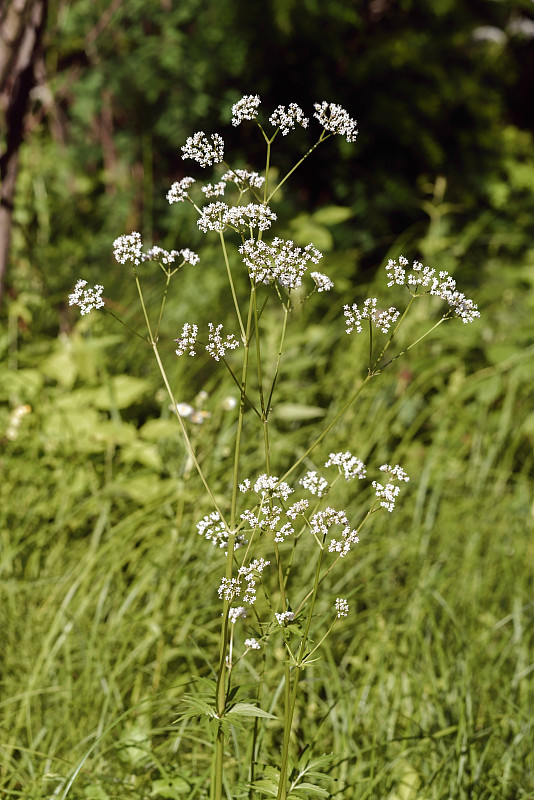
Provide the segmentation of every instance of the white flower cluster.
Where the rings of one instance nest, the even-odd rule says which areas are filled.
[[[231,607],[228,612],[228,617],[229,621],[233,624],[240,618],[247,618],[247,612],[245,606],[239,606],[237,607]]]
[[[346,137],[347,142],[351,143],[356,141],[358,133],[357,122],[350,117],[347,111],[343,109],[339,104],[323,102],[321,103],[314,103],[315,112],[314,116],[326,130],[332,133],[342,135]]]
[[[208,343],[205,348],[208,353],[217,361],[224,357],[228,349],[234,349],[239,346],[239,342],[232,333],[227,335],[225,339],[222,338],[221,333],[223,327],[222,323],[216,326],[209,321]],[[175,351],[176,355],[181,356],[187,352],[190,356],[195,356],[198,334],[198,327],[196,324],[186,323],[183,326],[181,336],[174,340],[178,345]]]
[[[129,262],[135,265],[148,261],[156,262],[163,266],[167,266],[174,263],[179,258],[181,262],[179,267],[186,263],[194,265],[200,261],[199,256],[191,250],[187,248],[180,250],[174,250],[168,251],[158,246],[154,246],[144,253],[141,235],[135,231],[132,233],[118,237],[113,243],[115,259],[122,264]]]
[[[232,125],[235,126],[246,120],[253,120],[256,118],[261,101],[258,95],[244,95],[239,101],[232,106]]]
[[[181,147],[183,159],[191,159],[195,161],[202,167],[210,166],[214,164],[222,162],[224,157],[224,143],[222,137],[218,134],[210,134],[211,142],[203,131],[198,131],[192,137],[188,137],[185,145]]]
[[[338,466],[340,473],[342,473],[347,481],[354,478],[363,479],[366,475],[366,468],[364,463],[359,459],[354,456],[348,451],[344,452],[330,453],[329,459],[325,463],[325,467],[334,466]]]
[[[239,346],[239,342],[232,333],[230,334],[223,340],[221,336],[222,324],[220,324],[215,327],[213,323],[208,323],[209,331],[209,342],[206,349],[211,356],[217,361],[224,357],[227,349],[234,349]]]
[[[332,289],[334,285],[330,278],[322,273],[316,272],[312,272],[311,275],[316,284],[318,292],[328,291]]]
[[[307,499],[303,499],[298,501],[288,508],[286,512],[287,516],[294,520],[298,515],[303,515],[306,510],[309,506],[309,502]]]
[[[222,180],[214,184],[209,183],[201,187],[202,192],[204,193],[207,198],[219,196],[223,196],[226,188],[226,181]]]
[[[345,557],[350,550],[351,545],[359,542],[359,538],[357,534],[357,530],[352,530],[345,512],[343,511],[338,511],[328,506],[324,511],[319,511],[311,517],[310,526],[312,534],[319,540],[324,540],[327,536],[331,527],[338,525],[343,526],[341,540],[331,539],[328,546],[328,552],[338,552],[341,557]]]
[[[410,273],[405,270],[409,262],[404,256],[400,256],[398,261],[390,259],[386,266],[386,270],[388,281],[388,287],[395,285],[406,285],[410,287],[427,289],[431,295],[439,297],[447,303],[455,315],[461,318],[463,323],[470,323],[480,315],[474,302],[456,289],[456,282],[448,272],[444,271],[437,273],[435,269],[425,266],[420,262],[414,260]]]
[[[335,604],[336,614],[338,618],[345,617],[348,615],[349,605],[346,599],[342,598],[336,598]]]
[[[213,545],[222,548],[227,548],[228,542],[229,532],[225,526],[218,512],[212,512],[197,523],[197,532],[206,539],[212,542]],[[237,534],[235,539],[234,550],[238,549],[242,544],[246,541],[242,535]]]
[[[228,579],[225,577],[222,579],[218,589],[218,594],[220,599],[224,599],[230,602],[236,597],[240,596],[242,588],[237,578]]]
[[[313,495],[315,495],[321,499],[329,487],[328,482],[323,478],[319,476],[316,471],[308,471],[304,477],[300,479],[299,483]]]
[[[270,565],[270,561],[261,558],[252,560],[249,565],[240,567],[238,571],[240,586],[243,579],[246,583],[245,590],[243,596],[243,602],[253,605],[256,599],[256,584],[260,579],[265,568]]]
[[[188,197],[188,191],[191,185],[195,183],[195,179],[191,177],[185,177],[179,181],[173,183],[170,189],[167,193],[166,198],[169,204],[185,201]]]
[[[87,280],[79,279],[76,284],[74,290],[69,296],[69,306],[79,306],[81,315],[87,315],[91,310],[100,308],[104,306],[104,302],[101,296],[104,287],[98,284],[93,287],[87,287]]]
[[[237,231],[256,228],[262,231],[266,231],[277,218],[268,206],[251,203],[245,206],[229,206],[219,201],[203,207],[201,215],[197,221],[197,225],[202,232],[214,231],[221,232],[230,227]]]
[[[175,263],[176,259],[179,257],[183,263],[187,263],[194,265],[198,263],[200,259],[199,256],[189,249],[188,248],[177,251],[176,250],[168,251],[158,246],[154,246],[142,255],[141,261],[154,261],[166,266]]]
[[[392,307],[386,310],[378,311],[377,306],[377,298],[369,298],[365,300],[362,310],[359,309],[355,302],[352,306],[344,305],[344,313],[346,325],[346,333],[349,334],[354,330],[358,333],[362,333],[362,320],[369,319],[373,321],[378,329],[387,334],[390,328],[398,318],[400,313],[396,308]]]
[[[289,496],[294,490],[285,482],[280,480],[275,476],[269,476],[264,473],[259,476],[253,487],[253,491],[263,500],[270,498],[277,498],[287,500]],[[239,486],[240,491],[244,493],[251,490],[251,480],[245,479]]]
[[[284,136],[295,127],[296,122],[306,129],[309,123],[309,119],[305,117],[301,108],[295,103],[291,103],[286,112],[286,107],[282,105],[278,106],[269,118],[269,122],[275,127],[279,127],[281,132]]]
[[[256,283],[268,283],[277,281],[283,286],[289,289],[296,288],[301,285],[302,278],[310,262],[317,264],[322,256],[320,252],[313,244],[309,244],[303,249],[294,245],[293,241],[275,237],[270,245],[264,242],[251,239],[239,247],[239,251],[243,257],[243,261],[247,265],[251,279]]]
[[[119,237],[113,242],[114,254],[115,259],[120,263],[132,262],[134,265],[138,265],[143,259],[141,235],[135,231],[127,235],[123,235]]]
[[[261,176],[255,171],[251,172],[243,169],[235,169],[225,173],[222,177],[220,181],[235,183],[239,189],[243,190],[250,187],[257,188],[261,188],[265,182],[265,178]]]
[[[380,506],[386,508],[387,511],[392,512],[394,509],[396,499],[400,491],[400,486],[390,482],[384,485],[374,480],[372,483],[377,499],[381,500]],[[404,470],[398,464],[393,467],[387,464],[380,466],[380,470],[386,473],[387,477],[391,480],[395,480],[408,482],[409,478]]]
[[[294,612],[288,611],[280,613],[274,613],[279,625],[283,627],[288,623],[294,620]]]
[[[175,351],[176,355],[181,356],[187,351],[191,357],[196,355],[195,349],[198,333],[198,326],[195,324],[185,323],[183,326],[181,336],[177,339],[173,340],[178,344],[178,348]]]
[[[248,638],[244,640],[244,642],[245,646],[249,649],[250,649],[258,650],[262,648],[255,638]]]

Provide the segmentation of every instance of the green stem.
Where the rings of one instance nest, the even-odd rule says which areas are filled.
[[[230,287],[234,305],[240,328],[242,341],[245,342],[246,338],[242,319],[236,294],[231,270],[225,243],[223,232],[220,230],[219,235],[225,263]]]
[[[249,345],[250,333],[252,324],[254,301],[251,293],[248,312],[246,333],[244,333],[244,352],[241,382],[241,395],[234,453],[233,479],[229,533],[225,575],[226,580],[231,581],[233,569],[234,549],[236,534],[237,496],[239,480],[239,470],[241,439],[246,399],[246,390],[248,373]],[[223,607],[223,615],[219,646],[219,659],[215,699],[217,716],[222,719],[225,709],[227,692],[225,679],[226,671],[226,656],[228,644],[228,633],[230,600],[225,597]],[[212,779],[210,796],[211,800],[222,800],[222,789],[224,754],[224,731],[220,721],[217,730],[212,766]]]
[[[332,134],[325,135],[324,129],[318,140],[305,154],[291,169],[277,185],[264,201],[265,203],[269,203],[270,200],[296,170],[304,161],[308,157],[312,154],[317,147],[324,141],[329,138]]]
[[[156,341],[151,341],[152,348],[166,388],[172,404],[173,410],[178,420],[181,430],[182,435],[185,441],[188,453],[210,498],[224,525],[228,529],[224,516],[205,477],[201,467],[197,459],[183,421],[179,413],[176,401],[169,383],[166,372],[161,360]]]

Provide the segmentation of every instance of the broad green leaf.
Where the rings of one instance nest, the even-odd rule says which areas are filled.
[[[338,224],[345,221],[353,216],[353,211],[349,207],[332,205],[330,206],[326,206],[313,213],[313,220],[319,224],[328,226]]]
[[[139,435],[144,439],[155,441],[166,438],[170,438],[175,439],[181,435],[179,425],[175,417],[168,419],[152,419],[145,423],[139,430]]]
[[[40,370],[34,369],[21,369],[13,370],[5,368],[0,370],[0,399],[7,400],[13,397],[18,402],[22,402],[31,401],[38,396],[44,381],[44,377]]]
[[[185,779],[178,776],[173,776],[175,777],[154,780],[152,784],[152,789],[150,793],[151,797],[163,798],[166,800],[176,800],[182,795],[189,792],[191,789],[191,784]]]
[[[273,413],[276,418],[289,421],[293,421],[304,420],[322,417],[326,414],[326,409],[316,406],[294,403],[282,403],[274,407]]]
[[[269,713],[249,703],[237,703],[227,714],[226,716],[251,717],[257,717],[276,720],[278,718],[274,715]]]
[[[138,378],[125,375],[119,375],[110,379],[109,384],[101,387],[95,392],[94,403],[97,408],[105,409],[114,408],[122,409],[127,407],[140,400],[149,389],[151,385],[148,381]]]

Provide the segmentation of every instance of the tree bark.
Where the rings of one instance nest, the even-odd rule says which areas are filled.
[[[40,54],[41,41],[46,19],[47,0],[12,0],[0,15],[0,130],[2,137],[0,156],[0,306],[3,298],[7,273],[20,146],[24,139],[24,124],[30,93],[36,82],[35,68]]]

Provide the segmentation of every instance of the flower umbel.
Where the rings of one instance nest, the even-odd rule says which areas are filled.
[[[339,104],[323,102],[321,103],[314,103],[315,112],[314,116],[326,130],[334,134],[344,135],[348,143],[356,141],[358,133],[357,122],[350,117],[347,111],[343,109]]]
[[[278,127],[284,137],[288,132],[294,128],[296,123],[305,128],[309,125],[309,119],[305,117],[301,108],[295,103],[291,103],[286,111],[286,106],[279,105],[271,115],[269,121],[274,127]]]
[[[239,101],[232,106],[232,125],[237,126],[242,122],[246,120],[253,120],[256,118],[261,101],[259,95],[244,95]]]
[[[187,351],[191,357],[196,355],[195,347],[198,334],[198,326],[195,324],[186,323],[183,325],[182,334],[178,339],[174,340],[178,345],[177,349],[175,351],[176,355],[181,356]]]
[[[206,349],[211,356],[217,361],[224,357],[227,349],[234,349],[239,346],[239,342],[232,333],[230,334],[223,340],[220,333],[224,325],[220,324],[215,327],[213,323],[208,323],[209,331],[209,342]]]
[[[239,247],[239,251],[243,257],[243,261],[247,265],[251,279],[256,283],[262,283],[266,284],[277,281],[283,286],[289,289],[296,288],[301,285],[302,279],[310,262],[317,264],[322,257],[321,253],[313,244],[309,244],[303,249],[294,245],[293,241],[275,237],[270,245],[264,242],[251,239]]]
[[[69,305],[79,306],[81,315],[89,314],[91,310],[100,308],[104,306],[104,302],[101,296],[104,287],[98,284],[93,287],[87,287],[87,281],[79,279],[76,284],[73,292],[69,296]]]
[[[188,191],[191,185],[195,183],[195,179],[191,177],[185,177],[179,181],[173,183],[166,196],[167,201],[171,204],[185,201],[188,197]]]
[[[213,165],[222,161],[224,157],[224,143],[222,137],[218,134],[210,134],[211,142],[203,131],[199,131],[187,139],[185,145],[181,147],[183,160],[189,158],[197,162],[200,166],[204,167]]]
[[[123,235],[117,238],[113,243],[114,251],[114,257],[119,263],[124,264],[131,261],[134,265],[138,265],[143,259],[141,235],[135,231],[127,235]]]
[[[336,613],[338,618],[343,617],[347,617],[349,609],[349,605],[346,599],[342,598],[337,598],[335,602]]]

